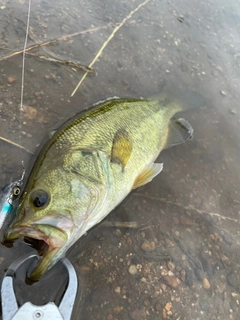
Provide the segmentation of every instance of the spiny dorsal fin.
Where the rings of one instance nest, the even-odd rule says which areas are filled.
[[[122,168],[122,172],[123,171],[131,155],[132,151],[132,145],[128,132],[124,129],[119,129],[116,133],[114,137],[113,142],[111,154],[111,161],[117,163],[121,164]]]
[[[189,123],[184,119],[182,118],[178,118],[180,119],[172,119],[169,124],[167,141],[166,142],[164,149],[183,143],[187,141],[193,137],[193,129]]]
[[[147,167],[136,179],[132,188],[133,189],[135,189],[139,187],[144,185],[149,182],[153,180],[152,179],[162,171],[163,167],[163,163],[153,163]]]

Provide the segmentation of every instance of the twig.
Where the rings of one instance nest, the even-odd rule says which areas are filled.
[[[137,222],[131,221],[127,222],[115,221],[105,221],[101,223],[100,226],[109,227],[126,228],[138,228],[138,226]]]
[[[195,211],[200,214],[207,214],[213,217],[216,217],[223,220],[227,220],[232,221],[238,223],[240,223],[240,220],[229,217],[224,216],[219,214],[220,213],[210,212],[204,211],[196,208],[191,205],[187,206],[185,206],[181,203],[177,202],[173,202],[165,199],[163,198],[154,197],[138,193],[134,193],[132,194],[139,197],[143,197],[151,200],[155,200],[169,204],[171,204],[182,208],[186,210],[191,210]]]
[[[65,64],[75,68],[79,68],[83,70],[84,71],[95,72],[94,69],[88,67],[80,64],[78,63],[73,62],[69,60],[65,60],[58,56],[48,48],[44,47],[42,47],[42,50],[46,52],[47,55],[43,54],[39,54],[27,53],[30,55],[36,56],[40,58],[41,59],[45,60],[62,64]],[[32,29],[33,28],[30,28],[29,35],[35,43],[40,44],[41,42],[35,34]]]
[[[71,67],[82,69],[83,71],[90,72],[94,73],[94,69],[92,68],[87,67],[71,61],[69,60],[65,60],[53,58],[48,56],[44,54],[38,54],[28,53],[28,55],[35,56],[41,59],[52,62],[63,64],[67,65]]]
[[[24,147],[19,144],[16,143],[10,140],[0,136],[0,140],[1,140],[17,147],[24,150],[28,153],[33,155],[34,153],[30,151]]]
[[[113,38],[115,34],[124,24],[127,20],[131,18],[134,13],[138,11],[141,7],[148,3],[151,0],[145,0],[144,2],[140,4],[140,5],[130,12],[128,16],[123,19],[122,22],[117,25],[112,32],[106,41],[105,41],[95,57],[89,66],[91,68],[96,61],[99,57],[112,38]],[[72,93],[71,96],[72,97],[76,92],[85,78],[87,76],[88,72],[86,72],[81,79]]]
[[[176,237],[174,237],[174,239],[179,245],[182,250],[188,257],[194,265],[194,266],[198,268],[202,274],[204,273],[203,268],[201,261],[197,258],[195,258],[191,255],[190,251],[191,252],[190,248],[185,248],[188,247],[184,245],[181,240]]]
[[[111,26],[111,24],[109,24],[107,25],[98,27],[78,32],[60,37],[60,38],[50,40],[39,44],[35,44],[27,48],[26,48],[25,52],[27,52],[36,48],[43,47],[41,46],[46,46],[50,44],[56,43],[57,41],[66,40],[69,38],[79,35],[97,31],[102,29],[107,28]],[[15,52],[1,58],[0,57],[0,61],[8,59],[16,55],[22,54],[24,50],[20,50]]]
[[[43,46],[45,46],[51,43],[56,42],[58,41],[56,40],[51,40],[40,44],[36,44],[31,46],[27,48],[26,48],[25,52],[27,52],[36,48]],[[20,54],[23,53],[23,50],[18,50],[20,51],[17,51],[1,58],[0,57],[0,61],[8,59],[12,57]]]

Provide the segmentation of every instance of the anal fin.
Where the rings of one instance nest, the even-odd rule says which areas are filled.
[[[180,119],[172,119],[169,124],[167,141],[166,142],[164,149],[169,148],[175,145],[181,144],[189,140],[193,137],[193,129],[189,123],[184,119],[182,118],[178,118]]]
[[[149,182],[157,175],[162,171],[163,167],[163,163],[153,163],[147,167],[136,179],[133,185],[132,189],[135,189],[148,183]]]

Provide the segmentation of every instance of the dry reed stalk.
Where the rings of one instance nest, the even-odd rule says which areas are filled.
[[[122,27],[127,20],[131,18],[133,14],[137,12],[140,8],[149,2],[151,0],[146,0],[139,5],[126,16],[114,29],[106,41],[105,41],[100,49],[93,60],[88,67],[91,68],[92,68],[93,64],[94,64],[110,41],[114,36],[117,31]],[[78,89],[87,75],[88,73],[88,71],[86,71],[74,90],[71,95],[71,97],[75,94]]]
[[[27,52],[36,48],[43,47],[41,46],[46,46],[50,44],[54,43],[58,41],[67,40],[67,39],[75,36],[84,34],[97,31],[102,29],[107,28],[111,26],[111,24],[110,24],[103,26],[89,29],[71,34],[63,36],[59,38],[50,40],[45,42],[33,45],[27,48],[26,48],[25,52]],[[12,57],[20,54],[23,53],[24,50],[20,50],[0,58],[0,61],[8,59]]]
[[[16,143],[10,140],[0,136],[0,140],[1,140],[17,147],[24,150],[28,153],[33,155],[34,153],[30,151],[24,147],[19,144]]]

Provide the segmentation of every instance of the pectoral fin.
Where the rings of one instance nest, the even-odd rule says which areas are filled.
[[[147,167],[136,179],[132,188],[133,189],[135,189],[139,187],[144,185],[149,182],[157,175],[162,171],[163,167],[163,163],[153,163]]]
[[[172,119],[169,124],[167,141],[166,142],[164,149],[165,147],[165,149],[185,142],[192,138],[193,134],[193,129],[189,123],[184,119],[182,118],[178,118],[180,119]]]
[[[124,129],[119,129],[116,133],[114,137],[113,142],[111,156],[111,161],[117,163],[121,164],[122,168],[123,171],[131,155],[132,151],[132,145],[128,132]]]

